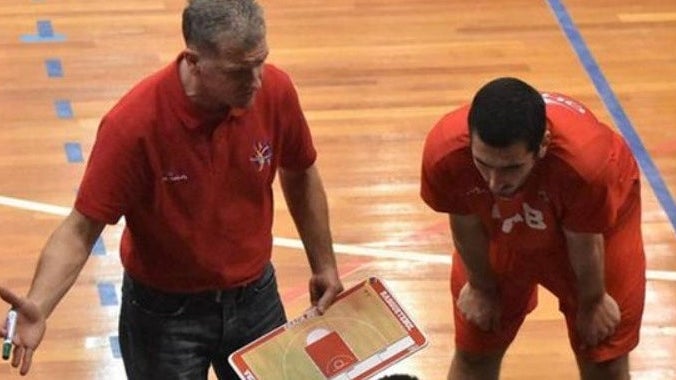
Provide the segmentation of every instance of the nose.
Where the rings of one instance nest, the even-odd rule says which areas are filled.
[[[493,193],[497,193],[501,192],[504,188],[506,184],[505,177],[498,170],[492,169],[494,170],[488,170],[486,174],[486,180],[489,188]]]

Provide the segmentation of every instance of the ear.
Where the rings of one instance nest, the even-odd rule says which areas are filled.
[[[543,138],[543,139],[538,150],[537,155],[538,158],[543,158],[546,154],[549,145],[551,141],[551,133],[549,129],[550,128],[546,128]]]
[[[190,71],[194,73],[197,70],[199,70],[199,66],[197,65],[198,61],[199,63],[200,57],[199,53],[192,49],[188,48],[186,48],[182,53]]]

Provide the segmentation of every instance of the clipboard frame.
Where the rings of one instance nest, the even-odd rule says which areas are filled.
[[[324,376],[323,379],[330,380],[360,380],[365,379],[422,349],[427,346],[428,340],[424,333],[413,321],[403,307],[381,279],[377,277],[369,277],[346,290],[337,296],[331,308],[340,307],[341,304],[349,302],[351,297],[355,296],[359,290],[370,287],[373,292],[378,295],[378,301],[386,305],[383,309],[389,311],[389,317],[396,319],[405,333],[405,337],[395,343],[383,347],[375,354],[367,358],[362,358],[329,377]],[[302,315],[273,330],[229,355],[228,360],[231,366],[242,380],[280,380],[278,372],[274,379],[267,377],[262,377],[256,373],[246,360],[246,355],[262,345],[280,336],[291,329],[298,328],[325,317],[317,315],[316,311]],[[308,355],[307,365],[316,365]]]

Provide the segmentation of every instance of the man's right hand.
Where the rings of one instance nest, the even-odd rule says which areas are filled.
[[[11,365],[16,368],[20,367],[20,374],[23,375],[27,374],[31,366],[33,353],[40,343],[43,338],[46,327],[46,321],[43,314],[35,303],[25,298],[19,297],[7,288],[0,287],[0,298],[10,304],[13,309],[17,312],[17,323],[13,341],[14,347],[12,355]],[[0,332],[3,338],[7,335],[7,326],[3,326]]]
[[[457,306],[464,318],[478,326],[482,330],[487,332],[491,331],[495,332],[499,330],[500,326],[500,319],[501,313],[498,296],[496,291],[486,291],[474,287],[468,282],[463,287],[460,292],[457,302]]]

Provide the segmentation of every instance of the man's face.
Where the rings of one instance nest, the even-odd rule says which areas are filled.
[[[224,45],[218,55],[201,55],[197,64],[199,68],[199,85],[198,95],[202,102],[212,109],[245,108],[252,105],[255,95],[262,85],[262,79],[263,65],[268,55],[268,47],[264,37],[254,48],[245,51],[232,46]]]
[[[519,142],[504,148],[498,148],[490,146],[484,143],[476,133],[473,133],[471,141],[471,150],[474,164],[484,179],[487,183],[490,190],[496,196],[508,198],[513,196],[521,187],[526,180],[532,169],[536,161],[536,154],[528,151],[525,142]]]

